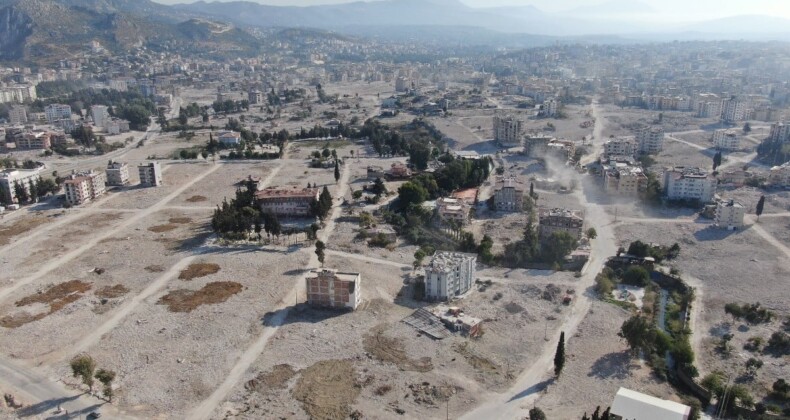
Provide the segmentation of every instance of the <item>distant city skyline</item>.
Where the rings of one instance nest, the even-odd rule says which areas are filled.
[[[674,21],[704,20],[739,15],[754,15],[759,14],[777,17],[790,18],[790,1],[784,0],[751,0],[747,2],[740,0],[644,0],[638,1],[614,0],[618,3],[628,4],[641,3],[655,10],[650,20]],[[534,6],[546,12],[560,12],[580,7],[588,7],[613,2],[605,0],[460,0],[471,7],[524,6]],[[312,6],[316,5],[349,3],[361,0],[244,0],[263,4],[281,6]],[[198,0],[153,0],[165,4],[192,3]],[[205,0],[210,1],[237,1],[235,0]]]

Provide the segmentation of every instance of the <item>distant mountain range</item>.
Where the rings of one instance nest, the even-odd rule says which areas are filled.
[[[655,11],[640,1],[614,0],[591,7],[585,6],[559,13],[548,13],[531,6],[511,7],[470,8],[457,0],[386,0],[305,7],[269,6],[247,1],[205,2],[168,6],[148,0],[0,0],[0,61],[25,60],[39,61],[67,56],[92,40],[98,40],[107,48],[121,50],[135,45],[168,46],[198,45],[207,50],[254,53],[260,43],[244,29],[248,27],[279,28],[308,28],[333,31],[340,34],[361,35],[401,40],[418,39],[455,45],[482,45],[511,47],[545,45],[562,40],[573,42],[629,42],[706,39],[775,39],[790,40],[790,20],[769,16],[741,16],[702,22],[671,25],[649,21]]]

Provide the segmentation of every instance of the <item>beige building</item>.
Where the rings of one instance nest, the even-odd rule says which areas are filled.
[[[466,225],[469,221],[470,206],[462,200],[451,198],[440,198],[437,202],[437,213],[442,221],[446,223],[454,223],[460,226]]]
[[[10,108],[8,112],[9,116],[9,122],[13,125],[24,124],[28,122],[27,112],[25,107],[20,105],[15,105]]]
[[[746,101],[735,98],[723,101],[722,108],[722,115],[721,119],[725,122],[730,123],[734,123],[748,119],[749,110],[748,109],[748,104]]]
[[[782,165],[773,167],[770,170],[767,180],[768,185],[781,188],[786,188],[790,187],[790,162],[787,162]]]
[[[66,202],[71,205],[80,205],[94,200],[105,193],[106,176],[104,173],[93,171],[87,171],[73,174],[63,183],[65,194]]]
[[[147,164],[138,166],[138,172],[141,186],[155,187],[163,185],[162,170],[159,162],[152,162]]]
[[[359,305],[361,301],[361,275],[358,273],[349,273],[339,272],[333,269],[318,269],[309,272],[306,278],[307,304],[314,306],[337,309],[346,309],[355,310]]]
[[[316,188],[312,188],[298,189],[295,187],[291,189],[283,188],[284,189],[268,188],[255,193],[255,199],[262,212],[270,212],[278,216],[295,217],[307,217],[311,215],[311,203],[319,198],[320,191]]]
[[[636,196],[647,188],[648,179],[641,167],[636,166],[632,166],[626,163],[616,162],[605,167],[603,172],[604,176],[604,190],[608,193],[613,195]]]
[[[129,184],[129,165],[126,163],[116,162],[110,161],[106,169],[107,185],[112,186],[124,186]]]
[[[616,156],[627,156],[634,157],[637,153],[637,143],[635,139],[621,137],[612,139],[605,142],[604,147],[604,157],[609,158]]]
[[[496,114],[493,118],[493,122],[494,140],[503,146],[510,147],[522,146],[523,130],[523,122],[512,115],[501,116]]]
[[[665,134],[663,127],[644,127],[637,132],[636,138],[639,153],[644,154],[655,154],[661,152],[663,148],[663,142]]]
[[[554,209],[541,209],[539,212],[539,235],[541,240],[546,240],[555,232],[565,231],[578,240],[582,238],[584,219],[581,212],[567,209],[556,208]]]
[[[519,188],[514,178],[506,178],[495,188],[494,195],[494,206],[497,211],[512,212],[519,212],[523,210],[524,192],[523,188]]]
[[[425,269],[425,295],[428,300],[448,300],[464,294],[470,290],[473,286],[476,267],[477,254],[472,254],[453,252],[437,251],[434,255],[430,263]]]
[[[740,138],[735,130],[730,129],[726,130],[723,129],[714,131],[713,137],[713,141],[714,147],[721,150],[730,151],[740,150]]]
[[[733,200],[727,200],[723,201],[719,201],[716,208],[714,222],[720,228],[730,230],[734,230],[741,229],[744,225],[745,209],[743,205]]]

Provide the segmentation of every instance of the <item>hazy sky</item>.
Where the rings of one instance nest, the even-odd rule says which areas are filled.
[[[675,20],[684,20],[714,18],[743,14],[762,14],[790,18],[790,0],[642,0],[642,3],[649,5],[665,18]],[[484,7],[514,5],[533,5],[545,11],[552,12],[566,10],[582,6],[590,6],[606,2],[606,0],[460,0],[472,7]],[[265,4],[297,6],[350,2],[356,0],[247,0]],[[193,2],[195,0],[153,0],[158,2],[168,4]],[[622,1],[635,1],[633,0],[618,0]]]

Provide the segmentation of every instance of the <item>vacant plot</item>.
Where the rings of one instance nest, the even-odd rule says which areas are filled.
[[[62,309],[67,305],[80,299],[84,293],[91,289],[92,285],[88,283],[77,280],[68,281],[51,287],[45,291],[30,295],[14,303],[17,307],[21,307],[39,304],[48,305],[50,310],[33,314],[25,312],[0,318],[0,326],[7,328],[17,328],[28,323],[39,320]]]
[[[189,281],[198,278],[203,277],[214,274],[220,271],[220,266],[216,264],[210,263],[195,263],[197,264],[192,264],[185,269],[181,271],[178,278],[182,280]]]
[[[477,354],[469,348],[468,343],[464,342],[453,347],[454,351],[462,355],[467,362],[476,370],[483,373],[492,374],[499,374],[499,366],[490,360]]]
[[[123,285],[117,284],[118,285],[104,287],[96,291],[96,296],[101,298],[105,298],[109,299],[116,298],[123,296],[129,292],[129,289]]]
[[[15,222],[9,226],[0,227],[0,246],[9,244],[14,237],[21,235],[47,222],[47,218],[43,217],[35,217],[31,218],[24,218]]]
[[[380,327],[372,328],[370,333],[364,337],[363,343],[365,350],[372,354],[376,359],[397,365],[399,369],[406,371],[429,372],[434,368],[430,357],[425,357],[415,360],[409,358],[400,339],[388,337],[383,334],[384,329]]]
[[[208,284],[199,290],[195,291],[183,289],[172,291],[161,298],[157,303],[167,305],[171,312],[177,312],[188,313],[203,305],[207,305],[218,304],[224,302],[234,295],[240,292],[244,288],[241,284],[233,282],[214,282]]]
[[[261,373],[249,381],[245,385],[246,390],[262,393],[271,390],[277,390],[284,389],[288,381],[290,381],[298,372],[291,365],[285,364],[281,364],[273,367],[271,371]]]
[[[351,407],[360,393],[360,389],[357,385],[356,375],[352,362],[345,360],[326,360],[317,363],[304,370],[293,390],[293,397],[302,403],[304,409],[312,419],[321,420],[347,419],[351,413]]]

